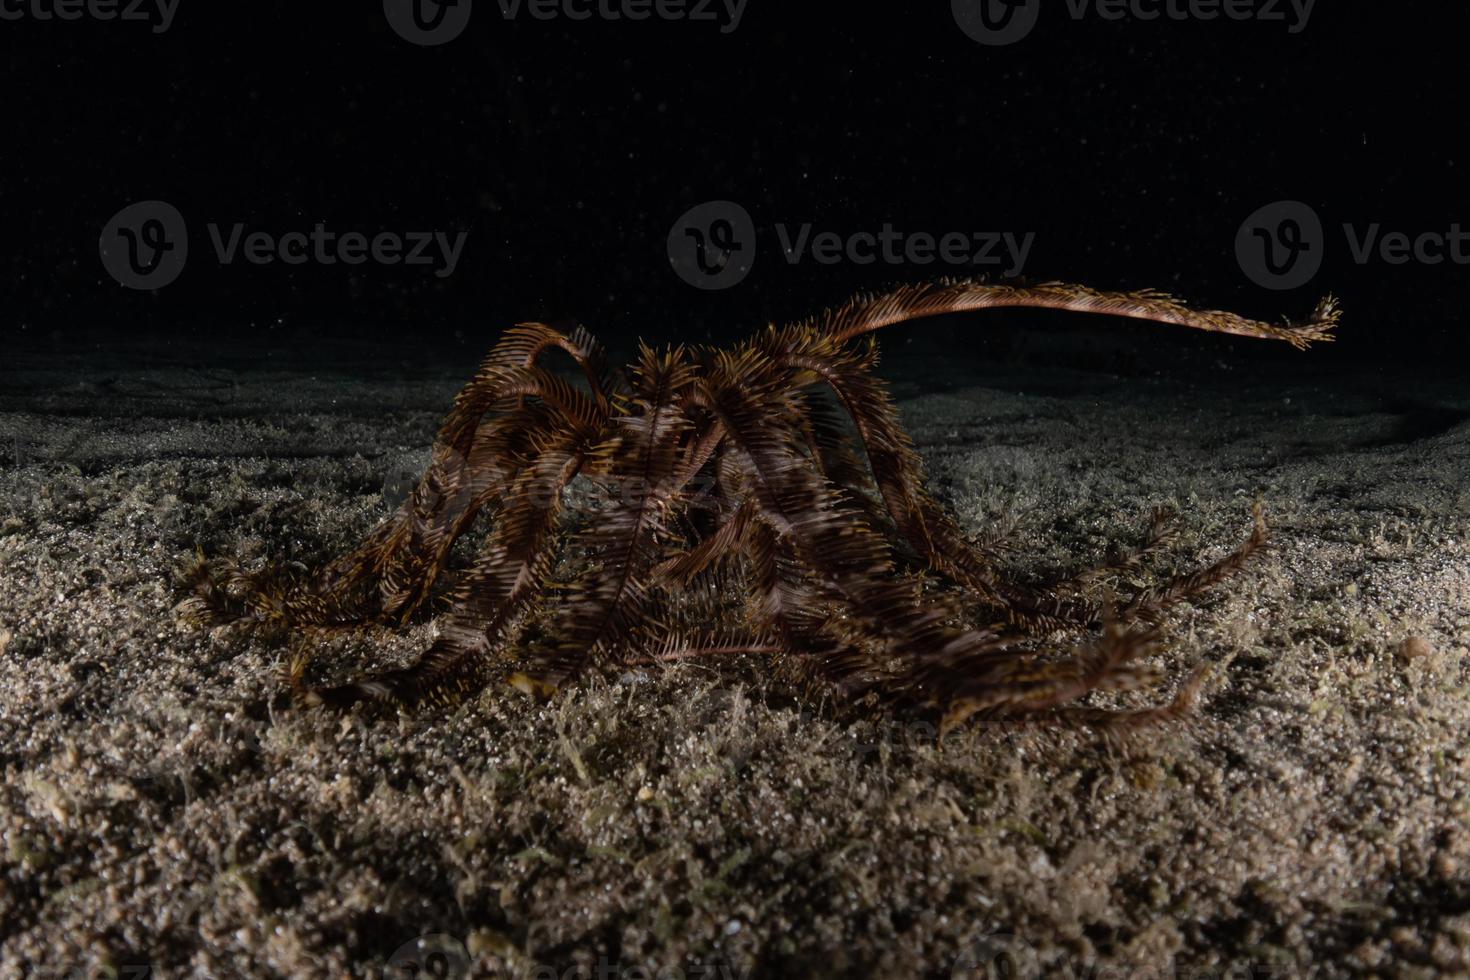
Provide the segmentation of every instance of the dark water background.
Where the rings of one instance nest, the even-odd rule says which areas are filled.
[[[1121,20],[1048,0],[1033,34],[1010,46],[981,46],[961,29],[952,4],[747,3],[737,23],[512,17],[481,1],[460,37],[435,48],[405,42],[376,2],[354,12],[305,4],[210,5],[182,0],[169,22],[0,20],[9,137],[0,143],[0,208],[9,244],[0,330],[9,349],[47,358],[125,350],[144,359],[332,364],[343,345],[385,365],[435,354],[466,364],[513,321],[584,322],[613,343],[727,340],[769,320],[794,318],[860,291],[967,269],[913,263],[785,262],[775,225],[845,234],[879,230],[1035,233],[1024,275],[1115,288],[1160,287],[1201,303],[1269,318],[1304,314],[1324,291],[1341,295],[1348,311],[1340,343],[1316,358],[1361,371],[1393,360],[1452,375],[1466,350],[1463,263],[1355,261],[1341,225],[1440,236],[1470,218],[1462,119],[1464,17],[1442,3],[1315,4],[1302,25],[1289,3],[1251,3],[1254,20],[1179,18],[1169,11],[1213,8],[1146,2]],[[205,228],[307,233],[319,222],[332,231],[466,233],[453,276],[417,266],[219,263]],[[176,206],[190,227],[191,255],[178,281],[151,292],[121,288],[99,261],[98,235],[120,208],[154,198]],[[750,275],[728,290],[696,290],[671,272],[666,241],[681,213],[708,200],[734,200],[751,214],[759,243]],[[1325,224],[1325,262],[1310,283],[1284,292],[1260,287],[1238,264],[1234,241],[1246,216],[1281,199],[1306,202]],[[921,343],[1005,352],[1017,333],[1087,331],[1072,318],[1007,314],[924,326]],[[1147,326],[1113,328],[1126,347],[1173,350],[1208,367],[1220,356],[1290,361],[1292,352],[1214,338],[1185,338],[1178,348]]]

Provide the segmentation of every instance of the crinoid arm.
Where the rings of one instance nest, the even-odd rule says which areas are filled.
[[[1049,283],[1029,287],[964,280],[906,286],[879,296],[857,298],[818,317],[779,330],[770,328],[750,345],[804,383],[825,385],[833,392],[853,423],[887,514],[902,536],[936,571],[961,584],[1015,625],[1047,629],[1097,625],[1100,608],[1062,595],[1060,588],[1039,594],[996,578],[993,555],[971,546],[953,520],[927,493],[921,460],[898,419],[898,413],[882,381],[873,373],[877,350],[869,343],[857,342],[880,329],[925,317],[1003,307],[1026,307],[1075,311],[1154,321],[1206,331],[1286,341],[1301,349],[1313,341],[1330,341],[1341,312],[1332,296],[1323,299],[1308,320],[1276,326],[1222,311],[1193,309],[1159,292],[1104,292],[1076,285]],[[1147,550],[1157,551],[1166,540],[1160,537]],[[1207,587],[1202,578],[1194,580],[1197,592]]]
[[[1249,319],[1228,311],[1195,309],[1160,291],[1108,292],[1072,284],[1049,282],[1031,286],[991,283],[972,280],[953,280],[907,286],[876,296],[860,296],[809,323],[816,330],[843,342],[889,326],[924,317],[997,308],[1036,308],[1098,314],[1172,324],[1203,331],[1285,341],[1302,350],[1316,342],[1330,342],[1341,315],[1339,302],[1331,295],[1322,299],[1307,320],[1275,324]]]
[[[732,658],[864,704],[935,714],[943,733],[963,724],[1085,726],[1116,734],[1185,716],[1204,675],[1198,671],[1161,707],[1125,710],[1085,704],[1089,693],[1145,690],[1162,679],[1152,660],[1167,610],[1241,574],[1269,543],[1261,506],[1246,542],[1212,564],[1146,586],[1145,568],[1175,541],[1175,514],[1155,510],[1139,543],[1096,569],[1061,576],[1046,585],[1025,584],[1007,571],[998,535],[970,538],[928,489],[921,460],[876,369],[875,331],[916,318],[1000,307],[1034,307],[1127,317],[1305,346],[1330,339],[1340,313],[1330,297],[1304,322],[1272,325],[1220,311],[1192,309],[1158,292],[1112,293],[1054,283],[1020,286],[949,280],[857,299],[817,318],[765,331],[728,350],[642,349],[626,375],[613,378],[590,335],[526,323],[507,333],[457,396],[437,435],[430,464],[408,500],[358,547],[310,575],[278,569],[250,575],[200,560],[187,576],[191,616],[323,629],[366,623],[395,625],[443,598],[448,606],[431,647],[412,665],[337,684],[312,685],[309,656],[293,657],[284,673],[299,703],[342,708],[365,701],[399,706],[452,703],[501,682],[535,695],[551,695],[593,668]],[[491,526],[474,563],[446,585],[450,549],[483,512]],[[571,513],[562,501],[574,478],[600,487],[608,502],[593,514]],[[541,357],[557,349],[570,357],[577,374],[571,381],[547,369]]]
[[[532,652],[532,669],[514,674],[512,684],[533,694],[553,691],[578,675],[592,657],[618,649],[651,614],[650,592],[653,574],[670,535],[670,520],[688,501],[685,460],[692,425],[684,410],[683,399],[695,376],[694,366],[682,348],[661,355],[645,346],[631,375],[632,390],[627,410],[615,418],[611,437],[597,446],[590,466],[598,476],[616,485],[619,499],[578,537],[577,550],[590,557],[589,566],[571,585],[548,630],[546,642]]]

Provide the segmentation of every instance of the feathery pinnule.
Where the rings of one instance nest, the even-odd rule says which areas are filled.
[[[1130,586],[1148,560],[1174,543],[1175,514],[1158,509],[1139,544],[1105,564],[1040,587],[1019,583],[1001,567],[1001,534],[972,539],[927,489],[922,462],[876,369],[875,331],[914,319],[1001,307],[1045,308],[1126,317],[1305,346],[1330,339],[1341,312],[1330,296],[1303,322],[1271,325],[1222,311],[1192,309],[1159,292],[1104,292],[1058,283],[1023,286],[961,280],[906,286],[782,328],[770,327],[730,350],[641,349],[625,377],[615,379],[591,335],[528,322],[508,331],[457,396],[437,435],[429,466],[408,499],[356,548],[308,576],[276,566],[254,573],[200,556],[185,573],[183,615],[202,622],[236,622],[277,632],[391,626],[443,607],[437,637],[416,663],[341,684],[312,684],[309,652],[290,657],[282,675],[300,703],[341,708],[377,700],[402,707],[455,703],[499,682],[547,696],[593,667],[739,658],[880,710],[935,711],[943,733],[961,724],[1089,726],[1113,734],[1185,716],[1196,698],[1205,673],[1196,670],[1163,707],[1123,710],[1076,706],[1089,692],[1145,690],[1161,679],[1143,657],[1158,644],[1164,611],[1240,574],[1267,545],[1268,529],[1259,503],[1250,537],[1221,560],[1151,586]],[[491,531],[469,569],[450,570],[451,547],[487,514]],[[579,477],[601,487],[608,502],[593,514],[576,513],[562,498]],[[552,371],[545,358],[558,351],[570,359],[577,382]]]

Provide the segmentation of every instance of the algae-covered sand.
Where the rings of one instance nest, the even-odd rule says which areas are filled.
[[[1076,976],[1435,974],[1470,971],[1470,670],[1470,392],[1386,375],[1345,376],[1313,368],[1115,374],[1056,366],[988,366],[908,353],[884,364],[939,493],[975,530],[1002,514],[1017,521],[1015,568],[1035,577],[1102,560],[1111,544],[1134,539],[1150,506],[1175,503],[1184,529],[1175,568],[1223,554],[1249,532],[1251,502],[1265,500],[1276,546],[1246,577],[1171,615],[1160,659],[1175,679],[1203,659],[1216,665],[1192,720],[1112,744],[1089,733],[958,731],[937,747],[924,725],[848,721],[757,682],[727,680],[699,665],[596,676],[545,705],[499,689],[449,715],[336,717],[290,710],[276,680],[282,644],[176,623],[173,572],[200,547],[253,564],[280,556],[309,565],[348,546],[386,513],[385,492],[421,459],[438,417],[473,363],[355,373],[94,359],[12,361],[0,398],[0,970],[4,976],[181,975],[378,976],[391,969],[525,976],[973,976],[1004,970]],[[430,625],[344,641],[325,662],[398,662],[427,645]]]

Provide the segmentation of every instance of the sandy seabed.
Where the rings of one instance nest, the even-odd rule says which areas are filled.
[[[1017,522],[1015,569],[1038,576],[1098,563],[1113,544],[1134,540],[1151,506],[1172,503],[1182,514],[1177,568],[1223,555],[1249,532],[1252,500],[1266,501],[1275,548],[1242,579],[1171,615],[1159,661],[1175,679],[1201,660],[1216,665],[1192,720],[1111,743],[1087,732],[960,730],[938,747],[921,729],[882,721],[846,722],[757,682],[734,682],[694,664],[592,678],[545,705],[496,689],[451,714],[337,717],[289,709],[276,679],[282,646],[226,629],[192,630],[176,621],[174,571],[199,548],[255,565],[277,556],[311,565],[349,546],[386,514],[385,492],[423,459],[438,418],[470,369],[360,375],[268,368],[12,363],[0,400],[0,976],[292,976],[462,975],[664,977],[1040,975],[1130,977],[1467,974],[1470,970],[1470,390],[1403,379],[1221,369],[1200,380],[976,364],[900,355],[885,367],[939,495],[975,530],[1003,514]],[[358,644],[372,663],[402,662],[428,643],[432,622]]]

